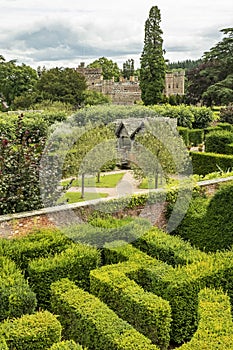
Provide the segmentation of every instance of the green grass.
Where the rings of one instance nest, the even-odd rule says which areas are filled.
[[[124,175],[124,173],[120,173],[118,174],[109,174],[111,175],[105,174],[107,175],[104,174],[100,176],[100,181],[101,182],[97,183],[97,177],[89,177],[85,178],[84,185],[85,183],[85,187],[112,188],[116,187],[116,186],[120,180],[121,180]],[[72,187],[81,187],[81,179],[75,179],[72,184]],[[61,185],[66,186],[69,182],[69,180],[65,180],[61,182]]]
[[[81,198],[81,193],[79,192],[66,192],[58,201],[58,203],[62,203],[64,200],[68,199],[68,203],[71,204],[73,203],[85,201],[95,199],[107,197],[109,195],[106,193],[96,193],[88,192],[84,193],[84,198],[85,199]]]
[[[143,178],[141,184],[139,185],[139,189],[154,189],[155,187],[155,180],[153,179],[148,180],[148,178]],[[166,186],[167,185],[176,185],[180,182],[176,180],[171,178],[170,178],[167,183],[163,177],[163,180],[161,184],[161,180],[159,177],[158,184],[158,188],[162,188]]]

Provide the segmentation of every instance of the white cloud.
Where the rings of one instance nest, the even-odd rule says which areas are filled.
[[[119,63],[132,56],[138,64],[143,45],[144,33],[144,23],[148,16],[150,8],[155,5],[154,0],[146,0],[142,2],[136,2],[132,0],[119,0],[115,2],[104,0],[85,0],[85,2],[76,2],[69,0],[56,0],[56,2],[41,0],[34,2],[30,0],[0,0],[1,8],[0,37],[1,54],[8,59],[17,58],[19,62],[24,62],[35,67],[44,64],[50,66],[65,65],[74,66],[82,60],[92,61],[98,57],[105,56],[115,59]],[[173,61],[191,58],[200,58],[204,52],[209,50],[221,37],[219,31],[222,28],[231,26],[233,5],[231,0],[223,0],[217,3],[210,0],[196,0],[196,2],[187,2],[187,0],[157,0],[156,4],[161,11],[164,46],[167,52],[165,57]]]

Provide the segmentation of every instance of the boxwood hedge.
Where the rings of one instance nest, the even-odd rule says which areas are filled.
[[[20,350],[42,350],[46,349],[52,345],[52,344],[61,340],[61,332],[62,328],[59,322],[56,317],[47,311],[42,312],[38,312],[32,315],[24,315],[20,318],[13,319],[9,320],[5,320],[0,326],[0,334],[4,337],[9,348],[11,350],[15,349]]]
[[[50,302],[50,287],[51,283],[60,279],[66,277],[76,282],[81,287],[88,290],[89,288],[89,272],[100,265],[100,252],[94,248],[86,245],[72,243],[74,244],[64,251],[52,257],[35,259],[29,263],[28,269],[29,283],[34,291],[37,293],[37,298],[40,306],[48,307]]]
[[[27,282],[23,277],[21,271],[16,268],[15,263],[9,260],[8,258],[0,256],[0,314],[0,321],[1,321],[9,317],[19,317],[26,313],[30,313],[34,312],[37,303],[35,294],[30,288]]]
[[[152,344],[150,340],[138,332],[125,321],[119,318],[108,306],[92,295],[79,288],[72,282],[66,279],[53,283],[51,287],[52,291],[52,308],[55,313],[60,315],[59,318],[64,330],[64,336],[86,346],[91,350],[144,350],[151,349],[158,350],[157,346]]]

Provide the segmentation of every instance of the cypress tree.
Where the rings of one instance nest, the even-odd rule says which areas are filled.
[[[161,18],[160,11],[157,6],[153,6],[150,10],[148,18],[145,23],[145,30],[144,47],[141,56],[140,60],[141,64],[140,73],[140,87],[142,92],[141,96],[143,101],[145,105],[151,105],[156,104],[162,101],[164,88],[165,88],[165,76],[166,66],[164,57],[163,42],[162,35],[163,33],[160,27]]]

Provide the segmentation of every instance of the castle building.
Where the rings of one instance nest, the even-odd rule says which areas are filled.
[[[122,105],[130,105],[142,100],[141,99],[141,90],[139,85],[138,76],[131,76],[129,80],[122,77],[121,76],[119,82],[115,82],[113,78],[109,80],[104,80],[102,73],[102,68],[91,68],[85,67],[85,63],[83,61],[76,70],[81,74],[85,76],[88,90],[91,90],[103,93],[111,98],[113,104]],[[179,72],[172,72],[166,73],[165,80],[165,89],[164,94],[168,97],[171,95],[184,95],[184,79],[185,75],[183,70]]]

